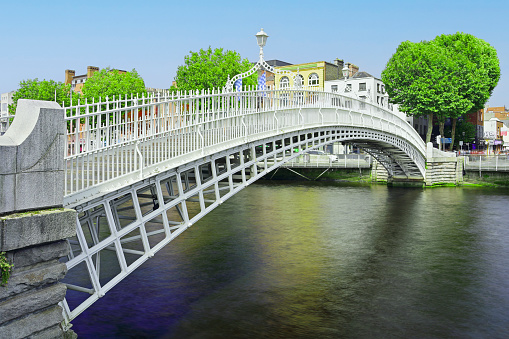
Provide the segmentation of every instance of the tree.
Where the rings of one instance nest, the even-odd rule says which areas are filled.
[[[223,48],[217,48],[214,50],[210,47],[206,50],[200,49],[199,53],[190,51],[190,55],[185,56],[185,64],[178,67],[176,76],[175,77],[176,87],[171,89],[186,90],[197,90],[217,88],[221,88],[225,86],[229,76],[231,78],[238,74],[249,70],[252,66],[247,59],[242,59],[239,53],[232,51],[223,52]],[[243,85],[256,85],[256,74],[243,79]]]
[[[40,81],[36,78],[34,79],[22,80],[19,84],[19,88],[13,95],[13,104],[9,105],[9,111],[11,114],[15,114],[18,99],[27,99],[38,100],[55,101],[60,104],[64,103],[68,107],[70,103],[70,85],[67,85],[61,82],[56,82],[52,80],[44,80]]]
[[[449,86],[449,82],[447,68],[449,60],[443,51],[438,51],[430,42],[424,41],[417,43],[406,41],[401,43],[396,52],[388,62],[381,76],[391,102],[399,105],[399,109],[408,115],[416,117],[423,116],[428,116],[428,128],[426,142],[430,142],[434,115],[440,120],[445,118],[444,113],[449,103],[455,99],[442,95]]]
[[[108,67],[96,72],[84,83],[82,88],[83,97],[90,101],[94,98],[97,102],[100,98],[103,102],[107,96],[109,100],[113,100],[114,95],[117,99],[121,95],[123,96],[128,95],[128,96],[137,94],[141,95],[146,93],[144,81],[134,68],[131,72],[122,73],[117,70],[112,70]]]
[[[452,126],[446,129],[446,134],[450,134],[453,139],[454,144],[458,150],[459,146],[459,141],[462,141],[466,143],[471,143],[475,140],[476,134],[476,129],[475,125],[465,120],[459,119],[454,132],[454,135],[452,131]]]
[[[433,42],[436,45],[447,50],[451,58],[454,58],[456,64],[456,85],[461,93],[463,98],[470,103],[470,108],[466,111],[461,111],[451,112],[452,125],[451,138],[452,136],[451,151],[454,144],[456,124],[459,116],[482,109],[491,95],[499,80],[500,76],[500,68],[496,50],[485,41],[469,34],[459,32],[451,35],[441,35],[436,37]]]
[[[400,110],[411,116],[428,115],[428,130],[425,142],[430,142],[434,114],[439,122],[440,134],[444,135],[444,120],[449,117],[453,119],[453,138],[456,119],[461,115],[482,107],[490,95],[498,80],[500,73],[496,51],[488,44],[482,40],[465,33],[457,33],[453,35],[442,35],[429,42],[425,41],[414,43],[407,41],[401,43],[396,52],[388,62],[386,67],[382,73],[382,78],[392,102],[400,105]]]

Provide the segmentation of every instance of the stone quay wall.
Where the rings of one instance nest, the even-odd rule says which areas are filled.
[[[66,128],[63,109],[56,103],[32,100],[19,100],[14,121],[5,134],[0,137],[0,253],[4,253],[8,262],[14,266],[6,286],[0,286],[0,338],[61,338],[74,336],[72,331],[64,331],[62,308],[58,305],[65,298],[66,286],[59,282],[67,272],[66,264],[58,261],[69,253],[69,245],[66,239],[76,234],[76,211],[63,208],[64,178],[64,159]]]
[[[451,185],[457,185],[462,183],[464,179],[464,157],[456,157],[455,153],[447,152],[443,152],[433,147],[432,143],[428,143],[426,151],[427,160],[426,163],[426,170],[424,184],[426,186]],[[372,165],[371,176],[373,182],[388,182],[389,180],[387,171],[381,164],[374,160]]]

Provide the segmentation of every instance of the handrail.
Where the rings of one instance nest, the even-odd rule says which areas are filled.
[[[404,114],[395,113],[377,105],[337,93],[326,92],[315,87],[267,89],[262,90],[249,86],[238,92],[229,92],[223,89],[167,93],[145,97],[122,96],[92,102],[80,101],[76,106],[64,107],[67,130],[65,158],[66,162],[65,193],[68,195],[113,179],[134,173],[145,174],[133,161],[143,155],[143,166],[150,167],[198,151],[201,155],[207,148],[234,141],[245,142],[254,135],[269,132],[274,133],[309,126],[343,125],[370,128],[403,137],[424,156],[426,147],[417,132],[407,123]]]

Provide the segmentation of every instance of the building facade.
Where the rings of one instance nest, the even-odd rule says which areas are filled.
[[[466,121],[470,123],[475,126],[476,134],[471,146],[469,144],[469,149],[475,150],[479,150],[484,148],[484,109],[479,110],[471,113],[469,113],[464,116]]]
[[[381,106],[391,110],[402,115],[406,115],[398,110],[398,105],[389,104],[389,97],[385,90],[385,86],[381,79],[379,79],[366,72],[360,71],[362,72],[356,72],[346,78],[342,77],[336,80],[326,81],[324,87],[324,91],[335,92],[345,95],[351,96],[358,99],[364,100],[372,104]],[[428,122],[426,117],[406,117],[407,122],[412,125],[424,141],[425,139],[427,131]]]
[[[9,112],[9,105],[13,104],[13,100],[12,99],[15,92],[16,91],[12,91],[10,92],[2,93],[0,96],[0,135],[3,135],[9,126],[10,124],[10,119],[12,118]]]
[[[315,88],[323,90],[325,81],[336,80],[343,76],[341,72],[343,67],[342,60],[336,59],[334,63],[331,63],[323,61],[275,67],[277,69],[297,73],[297,77],[298,85],[307,88]],[[276,73],[274,79],[275,88],[293,87],[292,79],[288,76]],[[358,71],[358,66],[355,71],[355,64],[352,67],[352,72]]]
[[[485,119],[484,124],[484,137],[487,149],[487,154],[497,153],[504,149],[504,145],[503,133],[504,126],[503,122],[497,118],[492,118],[488,120]]]
[[[259,69],[258,72],[258,77],[260,77],[264,71],[265,72],[266,72],[266,86],[269,88],[274,88],[275,80],[275,74],[269,71],[266,71]],[[290,63],[279,60],[269,60],[265,62],[271,66],[275,68],[279,67],[293,65]]]

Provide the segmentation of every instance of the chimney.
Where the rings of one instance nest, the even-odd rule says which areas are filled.
[[[93,73],[97,72],[98,70],[99,72],[99,68],[97,67],[92,66],[88,66],[87,69],[87,79],[91,77],[92,77]]]
[[[348,76],[352,77],[359,71],[359,67],[351,63],[349,65],[350,75]]]
[[[71,84],[74,76],[75,76],[75,70],[71,70],[67,69],[65,71],[65,84]]]
[[[344,61],[341,59],[337,58],[334,60],[334,64],[340,68],[341,70],[344,66]]]

